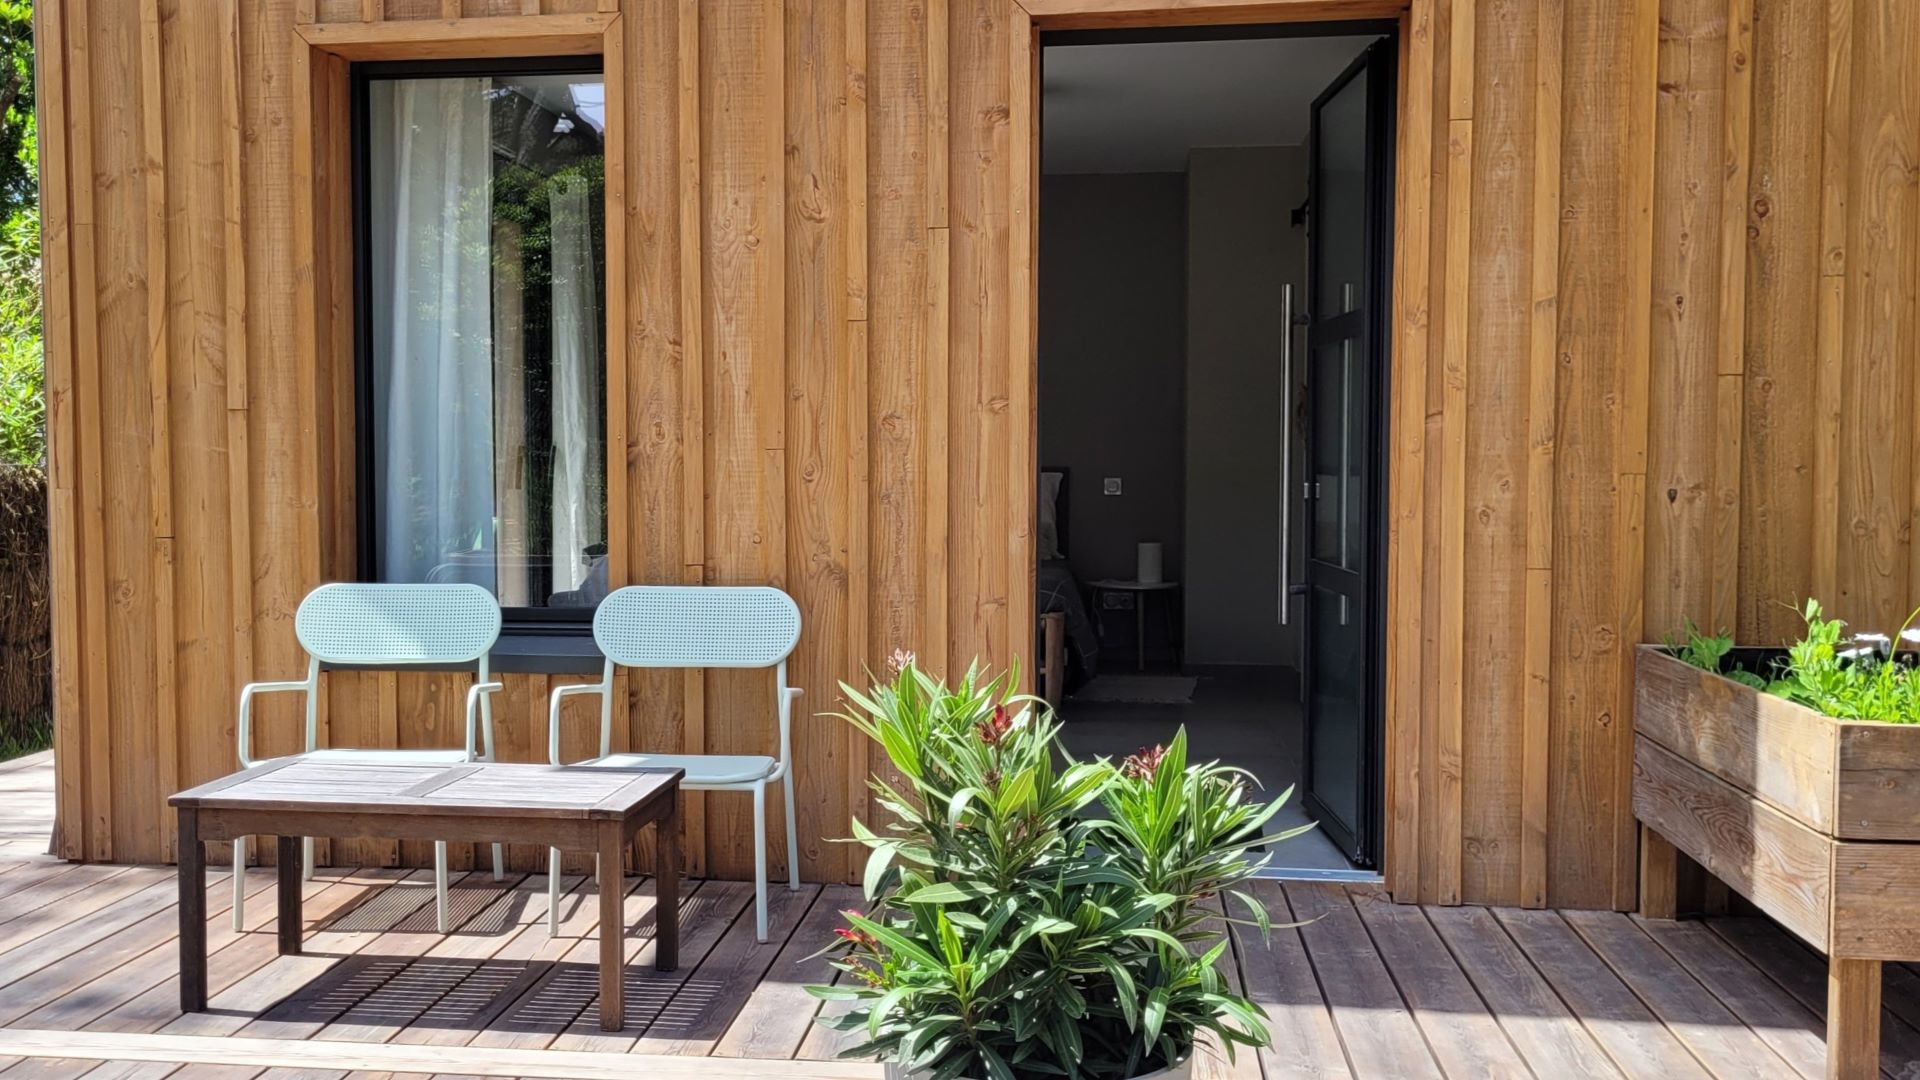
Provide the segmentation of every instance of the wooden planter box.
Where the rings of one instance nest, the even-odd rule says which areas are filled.
[[[1830,958],[1829,1076],[1877,1076],[1880,962],[1920,960],[1920,726],[1842,721],[1681,662],[1659,647],[1642,645],[1636,659],[1633,809],[1642,827],[1642,912],[1649,917],[1674,917],[1679,852]]]

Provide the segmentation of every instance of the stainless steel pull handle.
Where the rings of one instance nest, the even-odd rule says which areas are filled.
[[[1281,626],[1289,623],[1290,596],[1291,472],[1291,433],[1293,374],[1293,285],[1285,282],[1282,289],[1282,378],[1280,439],[1281,443],[1281,468],[1279,484],[1280,520],[1278,551],[1278,618]]]

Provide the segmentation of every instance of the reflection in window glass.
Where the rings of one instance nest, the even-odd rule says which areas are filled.
[[[509,608],[591,607],[607,592],[604,364],[604,84],[599,74],[373,79],[368,85],[367,139],[374,541],[379,580],[391,582],[471,582],[486,586]]]

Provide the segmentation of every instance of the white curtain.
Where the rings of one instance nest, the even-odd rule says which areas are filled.
[[[557,592],[577,590],[585,583],[592,565],[585,548],[603,542],[602,499],[605,460],[599,418],[602,413],[601,390],[597,372],[601,360],[596,271],[592,254],[590,183],[576,175],[555,182],[550,199],[552,308],[552,396],[553,471],[551,527],[553,590]]]
[[[391,144],[393,188],[375,197],[391,202],[393,230],[376,245],[391,248],[390,273],[383,273],[388,293],[377,302],[391,305],[384,361],[376,355],[376,376],[386,380],[386,406],[375,437],[385,453],[379,554],[384,578],[394,581],[462,580],[495,587],[492,558],[460,558],[460,554],[493,547],[493,405],[490,295],[491,135],[488,79],[401,80],[392,84]]]

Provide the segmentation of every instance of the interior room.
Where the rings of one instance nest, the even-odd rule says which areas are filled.
[[[1065,34],[1044,41],[1039,237],[1039,600],[1045,693],[1055,702],[1075,754],[1123,755],[1187,729],[1193,754],[1248,769],[1271,795],[1302,782],[1307,751],[1302,671],[1305,554],[1311,510],[1302,494],[1307,446],[1308,201],[1315,102],[1353,67],[1379,35],[1299,36],[1154,39]],[[1317,829],[1279,847],[1273,865],[1313,873],[1353,872],[1350,853]],[[1315,820],[1298,791],[1282,815],[1283,825]],[[1321,110],[1322,123],[1342,122],[1338,109]]]

